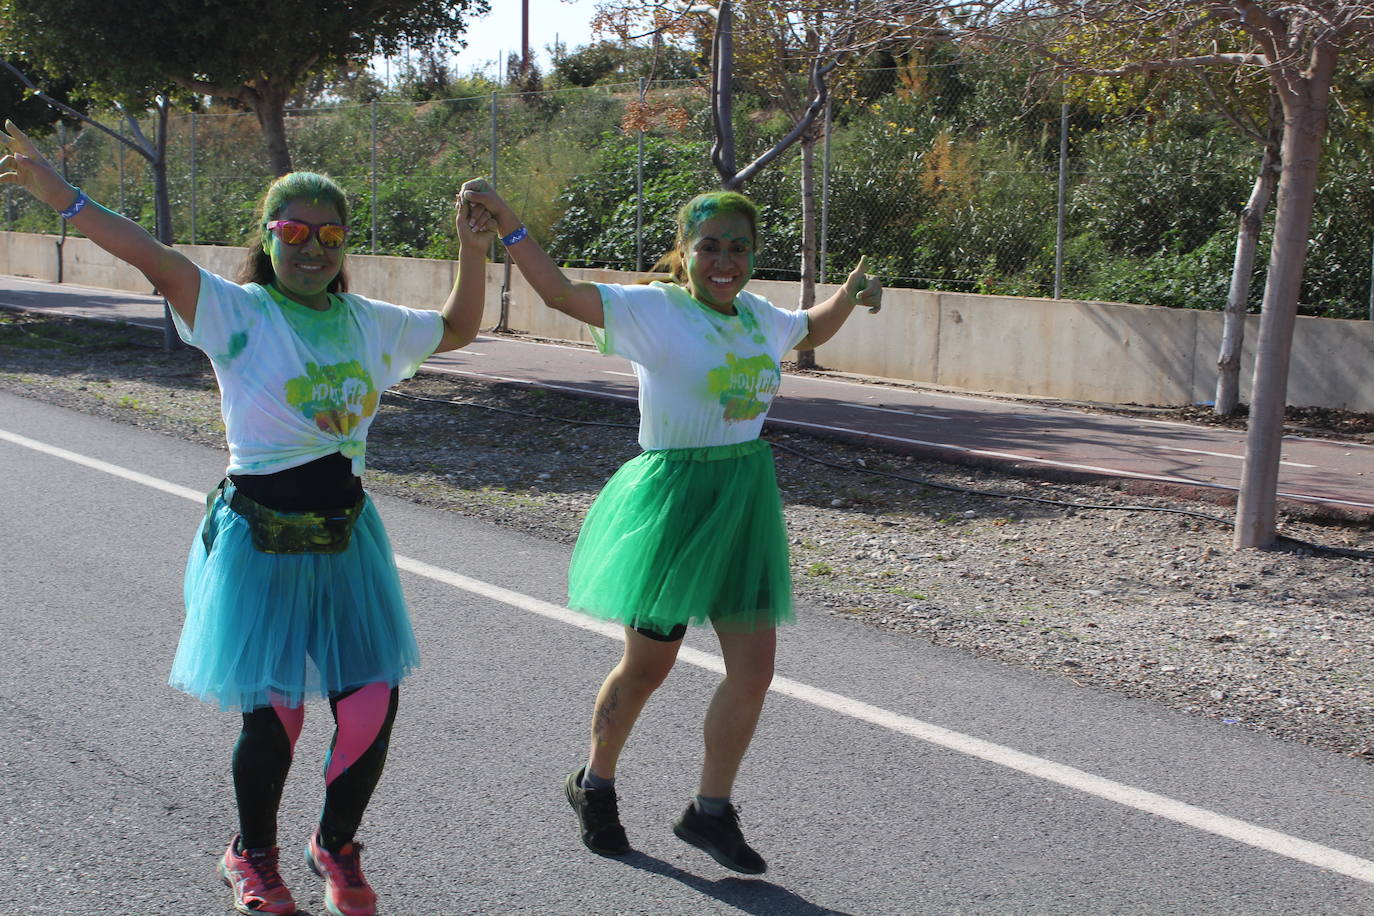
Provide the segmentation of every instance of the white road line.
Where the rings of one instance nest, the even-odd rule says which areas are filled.
[[[1150,445],[1145,448],[1152,448],[1156,450],[1188,453],[1244,461],[1244,455],[1240,455],[1180,447],[1156,445]],[[1292,467],[1307,468],[1315,468],[1315,465],[1280,460],[1280,464]]]
[[[94,320],[106,323],[122,323],[150,329],[162,329],[165,319],[160,317],[156,318],[151,317],[137,316],[130,318],[118,315],[109,315],[95,314],[82,310],[67,310],[59,308],[34,308],[4,304],[0,307],[11,308],[37,315],[51,315],[86,320]]]
[[[1293,435],[1283,437],[1285,441],[1298,441],[1318,444],[1341,449],[1374,449],[1374,444],[1370,444],[1343,440],[1337,440],[1314,437],[1309,437]]]
[[[524,346],[535,346],[584,352],[596,352],[591,345],[579,346],[572,344],[556,343],[540,340],[528,340],[516,337],[484,337],[479,335],[477,339],[482,340],[499,341]]]
[[[869,438],[956,452],[964,454],[1007,459],[1108,475],[1233,491],[1239,491],[1236,486],[1177,476],[1148,474],[1129,470],[1068,462],[1009,452],[969,448],[962,446],[796,420],[784,419],[770,416],[766,422],[771,424],[841,433],[861,439]],[[1278,496],[1298,501],[1346,506],[1364,509],[1374,509],[1374,504],[1323,496],[1279,491]]]
[[[97,459],[86,456],[0,429],[0,439],[99,471],[114,475],[170,494],[203,503],[206,498],[206,493],[197,491]]]
[[[1374,861],[1212,811],[910,717],[778,675],[769,690],[830,711],[1164,819],[1374,885]],[[622,628],[569,610],[537,598],[397,554],[398,568],[519,609],[618,640],[622,639]],[[204,500],[200,492],[0,429],[0,439],[198,502]],[[724,671],[721,657],[684,646],[677,657],[691,664],[718,674]]]
[[[896,414],[904,416],[912,416],[932,419],[937,420],[948,420],[949,416],[917,412],[910,410],[897,409],[857,404],[850,403],[842,406],[844,406],[856,409]]]
[[[625,372],[613,370],[602,370],[603,375],[604,374],[630,378],[636,378],[634,373]]]
[[[428,370],[471,377],[562,391],[596,397],[608,397],[633,402],[637,400],[635,396],[629,396],[613,392],[586,389],[570,386],[552,384],[541,381],[501,376],[467,370],[462,370],[426,364],[424,368]]]

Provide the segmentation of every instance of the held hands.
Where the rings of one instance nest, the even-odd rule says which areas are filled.
[[[474,228],[474,221],[472,217],[472,205],[465,200],[465,192],[461,191],[455,198],[455,226],[461,246],[465,247],[472,246],[485,248],[495,234],[495,223]]]
[[[859,263],[849,275],[844,283],[844,292],[859,306],[867,307],[871,313],[875,314],[879,312],[881,308],[882,287],[877,278],[864,273],[864,268],[866,256],[861,256]]]
[[[0,140],[7,154],[0,159],[0,183],[18,184],[37,198],[55,209],[62,209],[71,204],[74,196],[73,189],[56,171],[27,136],[11,121],[7,119]]]
[[[471,179],[462,186],[461,198],[465,205],[470,228],[475,232],[494,231],[499,234],[513,232],[519,225],[519,220],[513,210],[495,191],[485,179]]]

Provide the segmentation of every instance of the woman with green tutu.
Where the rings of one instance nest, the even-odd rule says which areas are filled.
[[[641,454],[621,467],[602,489],[584,521],[569,569],[569,607],[625,625],[624,655],[602,684],[593,710],[589,760],[566,779],[566,796],[578,816],[583,844],[601,855],[619,855],[631,850],[618,815],[615,776],[620,753],[647,699],[670,673],[688,627],[711,624],[719,639],[726,672],[710,703],[704,726],[705,750],[696,797],[673,826],[675,834],[735,871],[758,875],[766,861],[744,841],[731,797],[736,775],[756,727],[774,671],[776,627],[794,620],[787,541],[771,450],[758,436],[781,379],[780,360],[787,351],[817,347],[833,336],[858,304],[878,312],[882,286],[859,265],[833,295],[807,312],[782,309],[743,289],[752,276],[757,245],[757,210],[747,198],[734,192],[705,193],[688,202],[678,214],[676,243],[664,262],[671,282],[623,285],[571,282],[533,239],[508,204],[477,180],[464,186],[475,232],[494,223],[511,258],[546,304],[589,325],[599,350],[630,359],[639,381]]]
[[[465,346],[475,338],[483,311],[487,237],[471,230],[458,202],[455,215],[461,247],[458,281],[440,311],[411,309],[347,293],[344,271],[348,208],[342,189],[325,175],[296,171],[273,180],[262,198],[245,260],[235,282],[209,272],[66,182],[12,123],[6,122],[0,181],[20,184],[103,249],[136,268],[167,298],[180,337],[209,356],[219,384],[229,452],[227,476],[213,492],[190,551],[184,582],[186,616],[171,674],[171,685],[243,716],[231,763],[240,830],[217,861],[239,913],[295,914],[297,906],[278,869],[277,811],[310,694],[328,699],[337,727],[326,758],[324,805],[304,851],[307,866],[324,879],[324,907],[335,916],[371,916],[377,897],[362,873],[356,832],[384,767],[402,679],[418,664],[418,653],[390,543],[377,510],[362,488],[366,438],[383,390],[410,376],[431,353]]]

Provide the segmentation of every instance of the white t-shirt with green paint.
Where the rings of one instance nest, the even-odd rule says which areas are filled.
[[[780,359],[809,332],[806,312],[782,309],[745,290],[735,300],[736,315],[726,316],[695,300],[686,290],[675,284],[656,282],[646,285],[598,284],[603,304],[605,329],[591,329],[600,352],[622,356],[632,361],[639,382],[640,444],[643,449],[690,448],[734,444],[757,438],[781,380]]]
[[[219,384],[230,459],[227,474],[267,474],[295,467],[337,451],[352,459],[354,475],[363,473],[366,434],[375,415],[381,392],[414,374],[443,338],[443,317],[437,312],[411,309],[350,294],[331,295],[331,308],[319,312],[277,296],[256,282],[240,286],[202,269],[194,327],[190,328],[173,312],[180,337],[209,355]]]

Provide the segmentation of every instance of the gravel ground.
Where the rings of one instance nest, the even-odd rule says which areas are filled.
[[[1269,551],[1232,551],[1228,507],[1168,494],[1135,495],[1110,484],[1052,481],[957,465],[800,435],[771,432],[792,542],[794,577],[800,603],[872,627],[1067,677],[1080,686],[1150,698],[1182,711],[1374,761],[1374,603],[1369,595],[1374,561],[1290,543]],[[598,488],[619,464],[636,453],[633,408],[508,385],[488,385],[424,373],[385,396],[370,437],[368,488],[568,543]],[[224,444],[214,380],[204,357],[193,349],[164,354],[150,331],[0,311],[0,389],[213,446]],[[1301,543],[1364,552],[1374,550],[1370,525],[1282,516],[1282,531]],[[1368,438],[1368,418],[1308,412],[1293,419],[1308,434],[1322,430],[1350,438]]]

